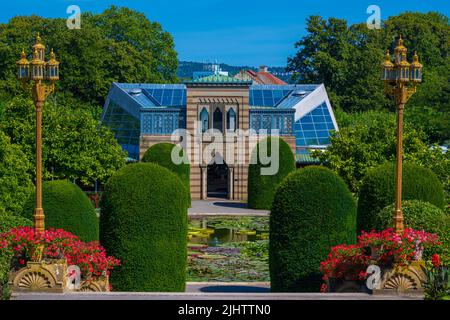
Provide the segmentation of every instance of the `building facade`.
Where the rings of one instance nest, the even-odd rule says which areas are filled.
[[[338,129],[329,100],[323,85],[256,85],[251,81],[216,74],[181,84],[131,84],[113,83],[105,103],[102,118],[102,123],[112,129],[123,149],[127,151],[131,159],[140,160],[148,148],[155,144],[163,142],[177,143],[185,147],[191,166],[191,195],[193,200],[221,197],[237,200],[246,200],[248,167],[252,151],[257,142],[268,134],[275,133],[288,143],[299,162],[308,157],[308,150],[326,147],[329,143],[330,133]],[[221,147],[210,148],[220,137]],[[173,133],[180,129],[185,129],[183,137]],[[241,140],[241,133],[245,133],[246,138]]]

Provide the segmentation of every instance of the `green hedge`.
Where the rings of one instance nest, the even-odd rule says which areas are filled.
[[[272,291],[277,292],[318,292],[322,283],[320,269],[320,262],[325,260],[332,246],[345,243],[350,244],[356,242],[356,204],[351,193],[342,179],[327,168],[316,166],[312,166],[292,172],[279,186],[275,195],[270,218],[270,235],[269,262]]]
[[[141,161],[155,163],[159,165],[168,169],[174,173],[180,178],[184,185],[187,191],[187,195],[189,204],[189,206],[191,202],[190,187],[190,166],[187,162],[187,157],[183,149],[173,144],[169,143],[159,143],[150,147],[145,153]],[[180,151],[180,155],[184,160],[182,164],[174,164],[171,157],[172,153],[174,146]]]
[[[8,276],[10,269],[11,259],[13,254],[11,248],[0,250],[0,300],[8,297],[8,291],[3,289],[7,287]],[[0,213],[0,233],[8,232],[12,228],[27,226],[32,226],[32,222],[24,217],[9,215],[11,214]]]
[[[359,195],[358,207],[357,224],[358,230],[369,231],[376,227],[376,216],[383,208],[391,204],[395,201],[395,167],[393,163],[387,163],[371,169],[363,179]],[[434,173],[429,169],[416,165],[405,163],[403,167],[403,200],[419,200],[431,203],[442,209],[444,208],[444,193],[442,184]]]
[[[256,148],[253,150],[251,158],[251,164],[249,165],[248,180],[248,207],[255,209],[265,209],[270,210],[274,197],[276,188],[281,181],[290,173],[296,169],[294,156],[288,144],[282,138],[276,138],[270,137],[257,144]],[[267,143],[267,153],[270,158],[272,156],[271,147],[271,139],[279,139],[279,171],[274,175],[261,175],[261,168],[265,168],[270,167],[270,164],[264,165],[261,164],[259,155],[260,143]]]
[[[402,202],[402,207],[405,226],[411,228],[418,230],[424,230],[428,232],[438,234],[441,244],[440,248],[427,251],[425,258],[429,258],[430,254],[434,253],[438,253],[444,262],[450,262],[450,216],[445,213],[444,211],[429,203],[417,200],[411,200]],[[376,218],[376,230],[393,227],[393,216],[394,204],[391,204],[379,212]]]
[[[115,290],[126,291],[183,292],[185,288],[187,253],[187,201],[184,193],[185,189],[180,179],[167,169],[152,163],[138,163],[129,165],[117,172],[107,183],[102,198],[102,213],[100,221],[100,239],[107,252],[121,260],[121,265],[112,272],[110,280]]]
[[[45,181],[43,184],[43,205],[45,217],[45,224],[46,228],[61,228],[78,236],[84,242],[95,241],[99,239],[99,224],[95,209],[89,198],[78,186],[68,181],[62,180],[57,181]],[[34,192],[23,207],[22,216],[32,220],[33,218],[35,203],[35,194]]]

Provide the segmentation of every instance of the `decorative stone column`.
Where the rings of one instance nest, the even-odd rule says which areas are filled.
[[[202,200],[206,200],[207,198],[207,166],[201,166],[201,198]]]
[[[229,200],[234,200],[234,167],[231,167],[230,165],[228,175],[229,175],[228,184],[228,196]]]

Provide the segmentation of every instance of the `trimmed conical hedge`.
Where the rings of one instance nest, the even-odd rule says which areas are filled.
[[[155,163],[168,169],[177,175],[181,180],[186,188],[189,205],[191,201],[190,190],[190,165],[185,161],[181,164],[175,164],[172,160],[172,152],[174,147],[179,148],[175,151],[179,152],[180,157],[183,157],[186,161],[187,157],[184,150],[173,144],[169,143],[159,143],[150,147],[145,153],[141,161]]]
[[[121,260],[121,265],[112,272],[110,280],[116,291],[140,291],[167,292],[176,291],[181,292],[185,290],[186,265],[187,261],[187,200],[185,194],[185,189],[180,179],[169,170],[153,163],[138,163],[129,165],[120,170],[107,181],[102,198],[102,211],[100,227],[100,235],[101,243],[110,255],[114,256]]]
[[[294,156],[288,144],[281,138],[270,137],[258,143],[252,153],[251,159],[252,164],[249,165],[248,180],[248,204],[249,208],[258,209],[265,209],[270,210],[277,186],[287,175],[296,169]],[[279,165],[278,172],[273,175],[261,175],[261,168],[265,168],[270,167],[270,164],[261,164],[259,155],[260,143],[267,143],[267,156],[275,158],[276,154],[272,155],[271,145],[271,139],[279,139]]]
[[[369,231],[377,227],[377,215],[381,210],[395,201],[395,165],[392,163],[387,163],[374,168],[367,173],[363,180],[359,194],[357,221],[357,227],[359,231]],[[402,200],[421,200],[432,204],[443,210],[445,201],[443,188],[442,184],[436,175],[429,169],[416,165],[405,163],[403,166],[403,185]]]
[[[319,292],[321,284],[320,262],[326,259],[331,247],[340,244],[350,244],[356,242],[356,205],[352,195],[345,183],[341,178],[327,168],[316,166],[312,166],[292,172],[279,186],[276,192],[271,212],[270,224],[269,262],[271,281],[271,289],[275,292]]]
[[[87,242],[91,241],[95,241],[99,239],[99,222],[93,205],[88,197],[77,185],[65,180],[57,181],[45,181],[43,184],[43,205],[45,217],[45,228],[63,229],[76,235],[82,240]],[[33,217],[35,204],[35,192],[29,198],[23,208],[22,215],[23,216],[33,221]]]

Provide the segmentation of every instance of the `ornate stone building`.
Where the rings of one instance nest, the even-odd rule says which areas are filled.
[[[191,195],[194,200],[220,197],[237,200],[246,200],[248,166],[251,153],[257,141],[266,135],[276,131],[291,147],[299,162],[308,158],[308,149],[322,148],[329,144],[330,132],[338,128],[325,89],[323,85],[255,85],[250,81],[216,74],[182,84],[129,84],[113,83],[105,103],[102,119],[103,124],[111,128],[120,143],[131,159],[138,161],[151,145],[162,142],[178,143],[186,149],[191,167]],[[179,129],[185,129],[186,133],[181,139],[173,132]],[[221,140],[221,147],[211,147],[216,140]]]

